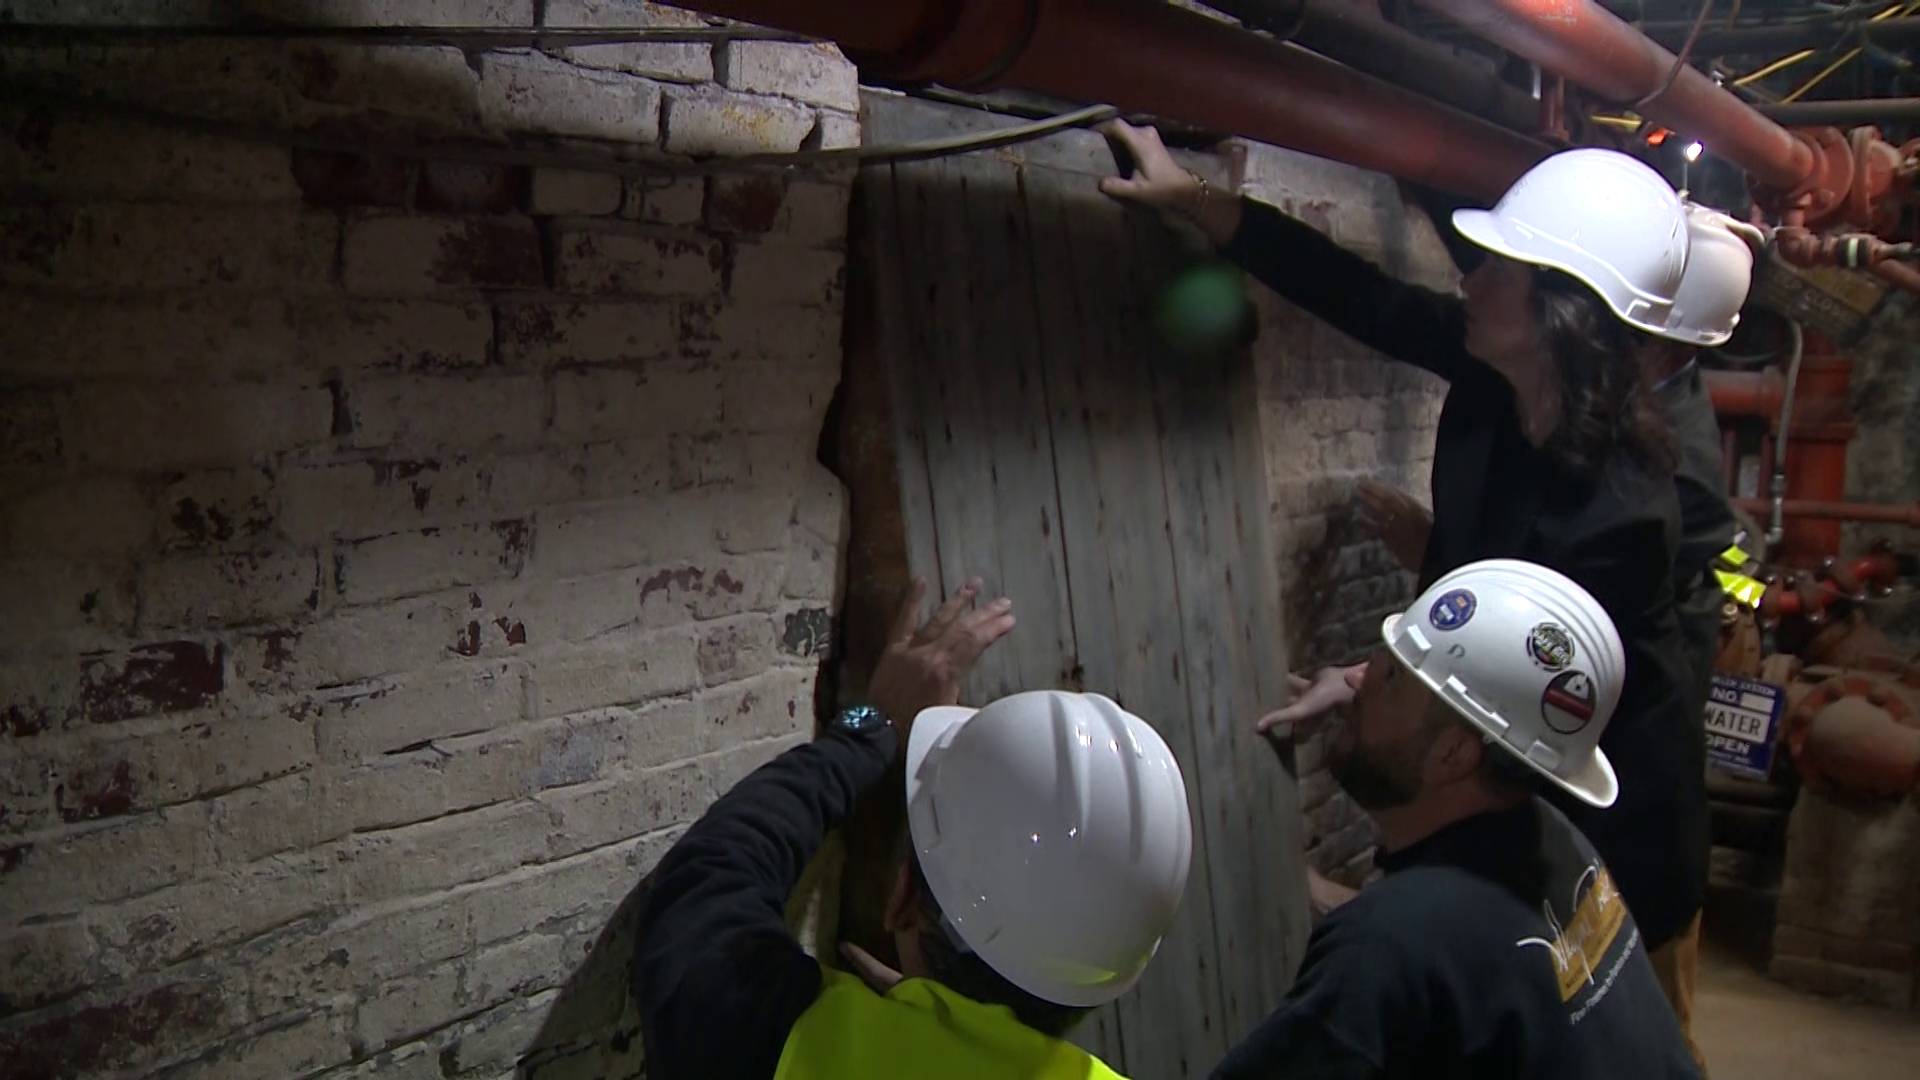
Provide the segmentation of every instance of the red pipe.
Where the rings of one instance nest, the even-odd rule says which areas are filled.
[[[1785,391],[1785,379],[1777,370],[1747,371],[1709,370],[1702,372],[1714,412],[1723,416],[1756,416],[1771,419],[1778,416]]]
[[[1897,286],[1911,292],[1920,293],[1920,271],[1905,263],[1893,261],[1885,261],[1872,264],[1869,268],[1872,273]]]
[[[1810,189],[1826,164],[1811,137],[1790,131],[1764,117],[1690,65],[1677,65],[1676,56],[1590,0],[1419,0],[1483,38],[1559,74],[1688,137],[1702,141],[1716,154],[1741,165],[1757,182],[1790,194]],[[1848,177],[1835,190],[1844,191]]]
[[[1810,518],[1905,525],[1911,527],[1920,527],[1920,504],[1876,504],[1790,499],[1783,502],[1783,515],[1788,518]],[[1737,508],[1750,513],[1764,515],[1770,512],[1771,502],[1765,499],[1736,499],[1732,502]]]
[[[1095,101],[1288,147],[1465,195],[1493,200],[1550,151],[1543,145],[1309,52],[1155,0],[687,0],[697,10],[836,41],[871,73],[904,80],[931,80],[963,89],[1015,86],[1076,101]]]

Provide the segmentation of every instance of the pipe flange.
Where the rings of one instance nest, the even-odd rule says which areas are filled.
[[[1816,229],[1842,207],[1853,183],[1855,167],[1853,150],[1844,136],[1834,127],[1792,129],[1790,134],[1809,148],[1815,163],[1806,180],[1786,195],[1782,203],[1797,203],[1804,213],[1803,224]]]

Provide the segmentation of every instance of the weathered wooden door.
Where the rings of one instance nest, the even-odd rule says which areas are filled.
[[[908,568],[948,592],[974,573],[1015,601],[1018,629],[983,660],[966,691],[975,703],[1017,690],[1066,685],[1107,694],[1157,726],[1179,757],[1192,802],[1196,856],[1178,923],[1136,990],[1093,1016],[1076,1037],[1133,1078],[1201,1076],[1272,1007],[1293,973],[1308,928],[1301,829],[1295,786],[1250,725],[1283,694],[1285,663],[1250,361],[1183,363],[1159,350],[1147,313],[1162,284],[1195,256],[1156,218],[1116,205],[1095,187],[1113,161],[1099,135],[1076,131],[1010,150],[864,170],[855,197],[850,315],[850,366],[871,365],[887,409],[898,517],[855,504],[854,578],[865,553],[897,542]],[[868,141],[889,143],[1009,123],[1005,119],[908,100],[869,100]],[[899,537],[861,537],[894,527]]]

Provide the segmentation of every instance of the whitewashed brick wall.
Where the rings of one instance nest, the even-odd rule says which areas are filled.
[[[1428,501],[1434,436],[1445,387],[1439,378],[1390,362],[1256,285],[1252,287],[1262,318],[1256,345],[1263,435],[1289,657],[1294,670],[1307,674],[1320,665],[1357,662],[1378,644],[1381,618],[1410,601],[1415,578],[1357,523],[1352,492],[1363,477],[1397,486]],[[1458,274],[1425,213],[1406,204],[1393,180],[1380,175],[1273,147],[1249,145],[1244,190],[1293,214],[1404,279],[1442,290],[1454,286]],[[1302,746],[1296,756],[1311,864],[1354,885],[1371,872],[1372,825],[1325,771],[1323,736]]]
[[[632,1076],[639,1067],[621,977],[584,977],[623,949],[606,937],[616,907],[686,824],[741,773],[808,735],[845,530],[841,486],[814,461],[823,414],[838,379],[846,178],[741,176],[626,181],[603,174],[312,153],[0,105],[0,990],[0,1076],[39,1077],[499,1077],[535,1049],[538,1076]],[[499,53],[269,41],[0,49],[0,77],[248,123],[354,132],[549,133],[731,154],[858,142],[854,70],[834,50],[787,44],[647,44]],[[656,5],[578,0],[419,0],[403,3],[237,5],[293,18],[402,25],[698,25],[701,17]],[[0,19],[193,22],[231,16],[236,4],[0,2]]]

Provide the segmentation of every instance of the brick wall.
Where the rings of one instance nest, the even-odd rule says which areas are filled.
[[[13,1080],[60,1076],[505,1076],[527,1048],[585,1049],[540,1075],[633,1075],[639,1052],[620,1023],[622,978],[586,979],[617,904],[718,790],[809,732],[815,679],[838,591],[842,488],[814,460],[823,413],[838,378],[846,178],[689,177],[627,182],[604,174],[313,153],[0,105],[0,697],[0,1072]],[[192,42],[153,47],[0,49],[3,76],[258,125],[476,138],[530,132],[725,154],[857,142],[853,70],[834,51],[764,43],[599,46],[551,54],[262,41]],[[686,13],[638,3],[423,0],[396,4],[250,4],[252,10],[370,22],[517,25],[699,21]],[[0,3],[0,18],[206,19],[221,4]]]
[[[1390,362],[1257,286],[1253,289],[1262,318],[1256,350],[1273,525],[1291,667],[1305,674],[1323,665],[1358,661],[1377,644],[1381,619],[1410,600],[1415,579],[1355,521],[1352,496],[1357,480],[1367,477],[1400,487],[1427,502],[1434,434],[1445,383],[1418,370]],[[1243,191],[1289,211],[1407,280],[1445,290],[1458,276],[1430,221],[1384,176],[1275,148],[1249,145]],[[1356,885],[1371,870],[1372,825],[1325,771],[1324,735],[1301,747],[1297,758],[1311,863],[1336,878]]]

